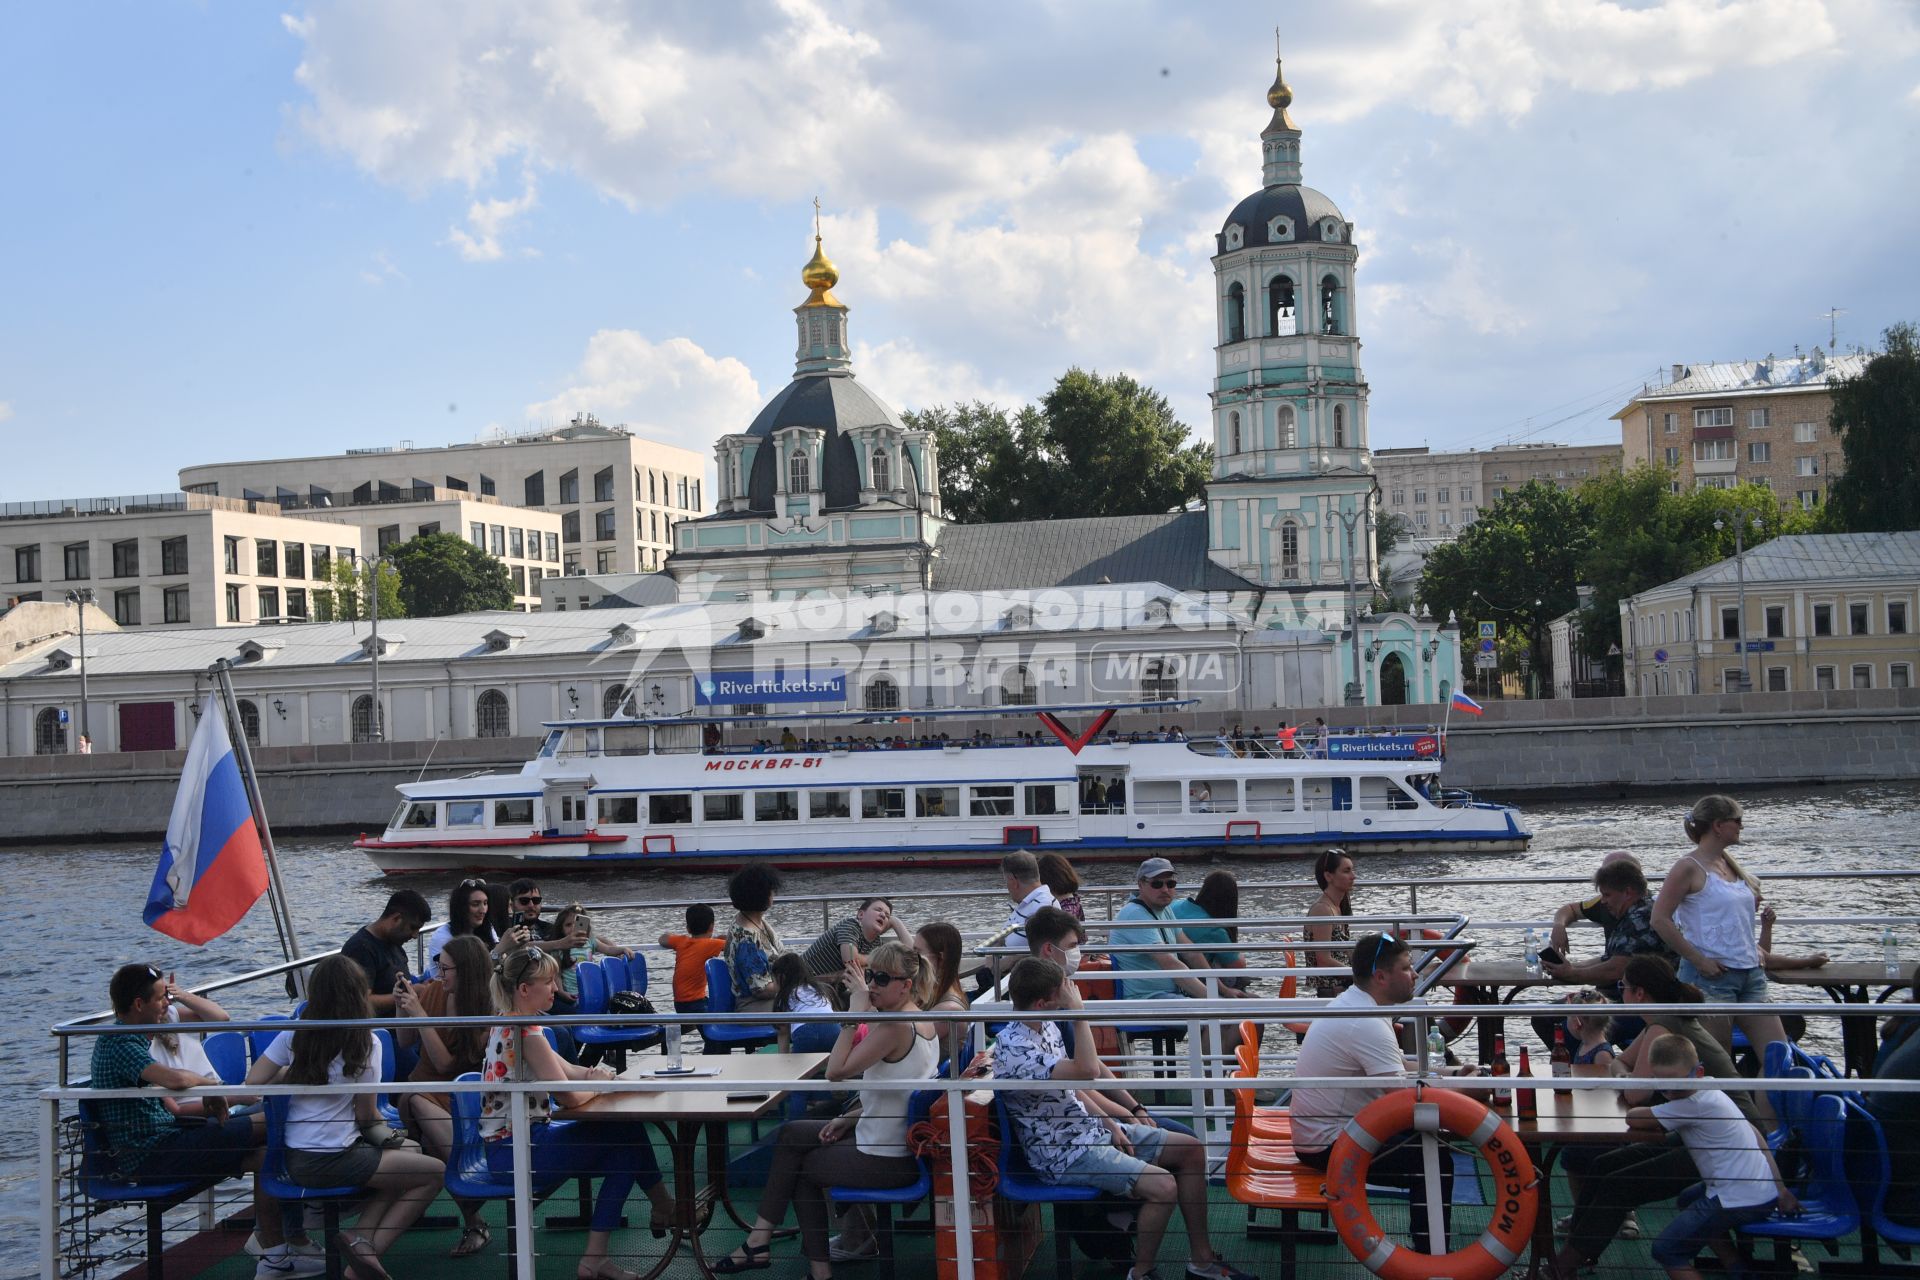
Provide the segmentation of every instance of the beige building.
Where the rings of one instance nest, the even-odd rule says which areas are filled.
[[[315,593],[329,586],[333,564],[369,556],[423,532],[457,532],[504,560],[515,583],[515,609],[525,612],[539,607],[539,580],[558,569],[559,517],[546,513],[521,511],[470,497],[287,514],[275,503],[177,493],[0,505],[0,601],[8,605],[37,601],[63,602],[69,591],[91,590],[98,607],[123,628],[215,627],[313,620],[320,612]]]
[[[1569,445],[1541,442],[1478,450],[1433,452],[1424,447],[1375,450],[1373,457],[1385,513],[1404,517],[1410,538],[1447,540],[1472,523],[1509,490],[1536,480],[1562,488],[1573,488],[1594,475],[1621,468],[1621,448],[1611,445]]]
[[[1629,694],[1741,692],[1743,668],[1754,691],[1912,688],[1920,655],[1915,626],[1920,599],[1920,531],[1893,533],[1798,535],[1777,538],[1715,565],[1623,600],[1620,605],[1626,687]]]
[[[188,492],[273,502],[288,510],[336,508],[425,499],[439,491],[453,491],[515,507],[551,512],[561,519],[561,569],[563,573],[635,572],[657,570],[671,547],[673,527],[703,511],[704,458],[694,452],[642,438],[584,415],[563,428],[467,444],[353,450],[337,455],[211,464],[183,468],[180,487]]]
[[[1701,487],[1726,488],[1743,482],[1769,487],[1780,500],[1811,509],[1825,501],[1832,481],[1843,469],[1842,445],[1830,421],[1832,383],[1863,371],[1869,355],[1828,357],[1818,347],[1805,357],[1673,366],[1668,383],[1647,386],[1612,417],[1620,422],[1626,466],[1650,462],[1675,471],[1674,491]]]

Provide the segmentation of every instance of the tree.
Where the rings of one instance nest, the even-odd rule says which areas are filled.
[[[1591,544],[1591,514],[1580,494],[1536,481],[1510,491],[1452,542],[1439,545],[1426,559],[1419,597],[1437,616],[1457,615],[1464,636],[1476,637],[1480,621],[1495,622],[1503,635],[1517,631],[1536,677],[1546,680],[1549,670],[1548,623],[1576,607],[1578,572]]]
[[[1200,496],[1211,469],[1211,448],[1190,442],[1188,428],[1175,417],[1167,399],[1125,375],[1104,377],[1075,368],[1063,375],[1039,405],[1028,405],[1012,413],[980,402],[905,414],[909,426],[934,431],[939,452],[942,505],[947,518],[962,523],[1073,518],[1087,516],[1160,513],[1179,508]]]
[[[1410,537],[1413,531],[1410,519],[1404,513],[1385,513],[1378,519],[1375,528],[1376,556],[1382,562],[1403,541]]]
[[[486,610],[510,609],[514,601],[508,567],[491,555],[454,534],[437,532],[418,536],[394,548],[390,554],[399,576],[401,599],[410,617],[432,617]]]
[[[1860,374],[1840,380],[1834,390],[1830,421],[1840,436],[1846,471],[1830,486],[1827,526],[1839,531],[1872,532],[1920,529],[1920,329],[1906,321],[1884,331],[1885,352],[1870,359]]]
[[[365,565],[372,562],[335,558],[329,574],[329,586],[314,590],[315,618],[319,621],[361,621],[370,617]],[[407,616],[401,597],[399,576],[391,564],[381,564],[378,571],[380,617],[384,619]]]

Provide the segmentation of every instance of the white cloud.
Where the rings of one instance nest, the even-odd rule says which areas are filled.
[[[4,401],[0,401],[0,422],[4,422],[10,419],[14,416],[14,411],[10,402]]]
[[[918,410],[936,406],[983,401],[1011,409],[1021,406],[1036,393],[1031,389],[1023,393],[990,378],[966,360],[937,358],[919,349],[910,339],[896,338],[873,346],[856,340],[852,364],[861,380],[877,389],[887,402],[900,410]]]
[[[371,285],[380,286],[391,281],[408,282],[408,277],[391,260],[388,254],[384,250],[375,252],[369,265],[361,269],[360,276],[363,281]]]
[[[602,330],[593,335],[565,390],[545,401],[527,406],[528,417],[539,425],[558,425],[578,413],[591,412],[605,422],[626,424],[641,435],[709,454],[718,435],[743,430],[763,403],[759,386],[746,365],[734,357],[714,357],[685,337],[655,343],[636,331]]]
[[[517,198],[478,200],[469,205],[467,218],[471,233],[458,227],[450,228],[448,242],[454,245],[464,259],[471,262],[496,261],[504,256],[500,237],[514,221],[533,207],[537,201],[536,187],[531,171],[523,174],[523,193]],[[522,249],[524,255],[537,251]]]
[[[1920,85],[1916,85],[1908,95],[1908,101],[1916,105],[1920,105]]]

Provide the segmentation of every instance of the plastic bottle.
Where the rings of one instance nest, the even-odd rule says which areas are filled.
[[[1540,976],[1542,972],[1539,950],[1540,946],[1536,931],[1530,927],[1526,931],[1523,945],[1525,962],[1529,975]]]
[[[1536,1090],[1531,1087],[1520,1087],[1515,1090],[1516,1115],[1522,1118],[1537,1117],[1538,1111]],[[1518,1073],[1521,1080],[1530,1080],[1532,1076],[1529,1050],[1524,1045],[1520,1051]]]
[[[1893,928],[1890,924],[1884,928],[1881,938],[1881,945],[1886,978],[1893,979],[1901,976],[1901,967],[1898,940]]]
[[[1430,1070],[1438,1071],[1445,1063],[1446,1043],[1444,1034],[1436,1024],[1430,1030],[1427,1040],[1427,1053]]]
[[[1550,1051],[1551,1074],[1556,1077],[1566,1077],[1571,1075],[1571,1054],[1568,1046],[1565,1026],[1562,1024],[1555,1027],[1554,1041]]]

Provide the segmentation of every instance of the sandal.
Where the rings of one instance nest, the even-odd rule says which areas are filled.
[[[576,1268],[576,1280],[639,1280],[638,1274],[615,1264],[611,1259],[604,1258],[590,1269],[583,1263]]]
[[[464,1226],[459,1242],[450,1252],[448,1256],[454,1258],[468,1257],[483,1251],[490,1245],[490,1230],[484,1221],[475,1221]]]
[[[771,1265],[770,1251],[771,1241],[766,1244],[756,1247],[744,1241],[739,1251],[744,1257],[737,1258],[732,1254],[715,1262],[710,1269],[716,1274],[735,1274],[751,1270],[769,1269]]]
[[[353,1236],[341,1231],[335,1238],[335,1243],[345,1256],[346,1272],[357,1280],[392,1280],[391,1276],[382,1265],[370,1242],[363,1237]]]

